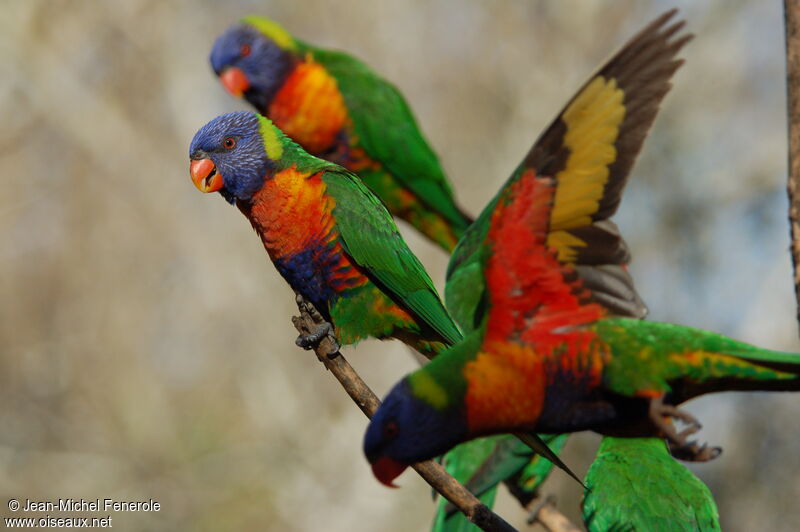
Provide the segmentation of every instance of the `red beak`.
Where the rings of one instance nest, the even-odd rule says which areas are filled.
[[[241,97],[244,92],[249,89],[250,83],[247,77],[243,71],[236,67],[229,67],[223,71],[219,79],[228,92],[237,97]]]
[[[392,482],[396,478],[407,468],[407,465],[401,463],[389,457],[382,457],[372,463],[372,470],[375,477],[383,484],[388,487],[395,488],[400,487]]]
[[[216,169],[214,162],[211,159],[205,158],[204,159],[192,160],[190,164],[190,175],[195,185],[201,192],[208,193],[214,192],[219,190],[224,186],[222,175]]]

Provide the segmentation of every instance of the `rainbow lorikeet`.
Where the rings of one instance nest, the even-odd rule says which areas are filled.
[[[586,242],[620,240],[617,230],[604,219],[619,203],[619,195],[607,191],[621,186],[615,167],[632,164],[632,158],[618,158],[614,145],[622,126],[648,128],[654,114],[645,112],[651,93],[644,91],[640,105],[625,101],[625,82],[610,73],[593,78],[556,122],[549,127],[526,162],[526,171],[512,176],[463,240],[477,246],[484,288],[481,304],[487,309],[478,327],[426,366],[402,379],[390,392],[368,425],[363,448],[377,478],[388,485],[409,464],[442,454],[457,444],[482,435],[520,431],[558,433],[591,430],[607,435],[630,437],[665,437],[685,458],[711,459],[718,451],[687,440],[700,427],[695,419],[677,406],[700,394],[728,390],[800,391],[800,355],[762,349],[709,332],[683,326],[612,316],[604,291],[623,295],[632,291],[618,271],[596,268],[589,273],[558,258],[572,253],[583,254]],[[632,70],[650,69],[653,76],[669,76],[681,63],[670,61],[654,69],[645,61]],[[680,433],[668,418],[677,418],[690,425]],[[598,248],[608,255],[618,246],[608,245]],[[686,40],[686,36],[670,45],[677,51]],[[481,220],[488,220],[488,229],[481,227]],[[584,146],[587,135],[595,139]],[[603,258],[597,264],[614,263]]]
[[[405,220],[446,250],[451,251],[472,220],[455,205],[452,191],[436,155],[423,137],[407,103],[396,87],[377,75],[361,61],[345,53],[321,49],[296,39],[274,21],[251,15],[225,31],[215,42],[210,57],[212,68],[228,91],[237,96],[242,96],[311,154],[336,163],[357,174],[379,196],[394,215]]]
[[[680,63],[674,59],[687,37],[676,39],[683,22],[668,26],[674,10],[659,17],[627,42],[584,86],[557,118],[552,127],[567,131],[563,134],[547,134],[535,144],[513,175],[522,176],[544,157],[563,157],[566,150],[592,162],[606,167],[609,174],[605,183],[589,184],[601,190],[589,190],[576,173],[559,181],[556,196],[562,213],[575,206],[582,210],[581,218],[561,215],[554,209],[547,235],[548,244],[558,246],[560,241],[570,243],[569,247],[561,248],[556,258],[560,263],[573,267],[592,290],[592,299],[613,315],[640,318],[645,317],[647,310],[625,268],[630,259],[627,247],[609,217],[616,211],[628,175],[664,97],[670,88],[670,80]],[[456,447],[445,455],[445,466],[454,476],[490,505],[498,482],[505,481],[510,491],[525,506],[535,497],[537,488],[550,472],[547,462],[522,447],[510,436],[497,436],[492,438],[471,440]],[[482,216],[458,247],[450,263],[446,288],[447,307],[466,333],[473,331],[486,317],[483,245],[492,218]],[[464,517],[442,502],[433,531],[453,531],[470,526]],[[586,91],[599,79],[606,83],[613,81],[622,91],[622,102],[617,101],[618,95],[607,94],[593,101]],[[618,124],[600,122],[603,112],[621,112],[625,115]],[[561,449],[567,435],[549,436],[546,441]],[[593,206],[580,204],[593,201]]]
[[[296,292],[312,303],[335,328],[335,335],[342,344],[351,344],[370,336],[379,338],[396,337],[428,356],[461,339],[459,330],[443,306],[427,273],[401,237],[391,216],[379,199],[353,174],[337,165],[309,155],[264,117],[252,112],[236,112],[217,117],[198,131],[190,146],[190,174],[197,188],[208,193],[217,191],[231,203],[235,203],[256,230],[276,268]],[[324,326],[309,338],[299,338],[299,343],[307,345],[332,332]]]
[[[364,449],[379,480],[388,483],[409,464],[441,454],[461,442],[481,435],[529,430],[558,433],[591,430],[610,435],[665,437],[688,456],[708,460],[709,449],[686,440],[700,425],[677,405],[701,394],[729,390],[800,391],[800,355],[762,349],[714,333],[673,324],[612,317],[597,303],[574,269],[556,261],[557,250],[546,245],[548,219],[553,209],[555,182],[546,163],[520,177],[505,188],[492,213],[485,263],[489,310],[485,322],[465,339],[398,383],[375,414],[366,433]],[[679,433],[666,417],[677,418],[689,424],[689,428]]]
[[[587,489],[583,501],[584,520],[589,532],[634,531],[643,530],[657,532],[715,532],[720,530],[718,510],[709,489],[690,471],[671,456],[663,440],[652,438],[626,438],[604,437],[596,458],[588,471],[586,478]]]

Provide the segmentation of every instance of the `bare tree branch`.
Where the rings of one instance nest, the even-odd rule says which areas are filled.
[[[538,522],[549,532],[583,532],[562,514],[555,508],[555,497],[548,496],[543,498],[539,497],[532,499],[527,506],[531,511],[527,521],[529,525]]]
[[[430,460],[413,465],[413,469],[434,489],[449,501],[475,525],[488,532],[518,532],[514,528],[485,505],[454,478],[439,464]],[[336,378],[365,415],[370,419],[380,405],[380,401],[341,354],[337,344],[329,335],[323,339],[314,350],[317,357]],[[551,532],[571,532],[580,531],[548,501],[531,517],[542,524]],[[300,334],[309,334],[318,330],[319,326],[325,323],[324,319],[311,304],[298,295],[297,302],[301,315],[292,319],[294,325]]]
[[[473,523],[486,532],[518,532],[513,527],[491,510],[451,476],[437,462],[427,461],[412,465],[413,469],[434,489],[452,503]],[[371,417],[381,402],[341,354],[333,338],[325,337],[314,350],[318,358],[337,379],[346,391],[367,417]],[[325,323],[321,315],[298,295],[298,305],[302,316],[292,318],[294,325],[300,334],[309,334],[317,330],[320,324]]]
[[[800,251],[800,2],[796,0],[784,0],[784,8],[786,32],[787,72],[787,103],[789,147],[789,171],[787,188],[789,200],[789,215],[795,291],[797,302],[797,317],[800,322]]]

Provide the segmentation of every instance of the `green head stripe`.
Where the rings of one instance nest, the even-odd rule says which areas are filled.
[[[413,394],[418,398],[425,401],[438,410],[444,409],[449,403],[449,398],[445,389],[426,371],[417,371],[408,376],[408,382]]]
[[[277,161],[283,156],[283,144],[279,130],[269,119],[259,114],[259,118],[260,126],[259,130],[263,140],[266,153],[270,160]]]
[[[280,48],[286,50],[295,51],[297,47],[293,37],[280,25],[266,18],[257,16],[248,16],[242,19],[242,23],[252,26],[276,44]]]

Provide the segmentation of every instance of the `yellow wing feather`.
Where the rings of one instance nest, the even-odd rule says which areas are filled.
[[[624,93],[617,85],[615,80],[598,76],[584,89],[565,111],[562,117],[567,129],[563,141],[570,151],[565,167],[557,176],[558,187],[555,196],[551,220],[551,232],[592,224],[591,215],[598,210],[609,175],[609,165],[615,161],[617,153],[614,144],[625,116]]]

